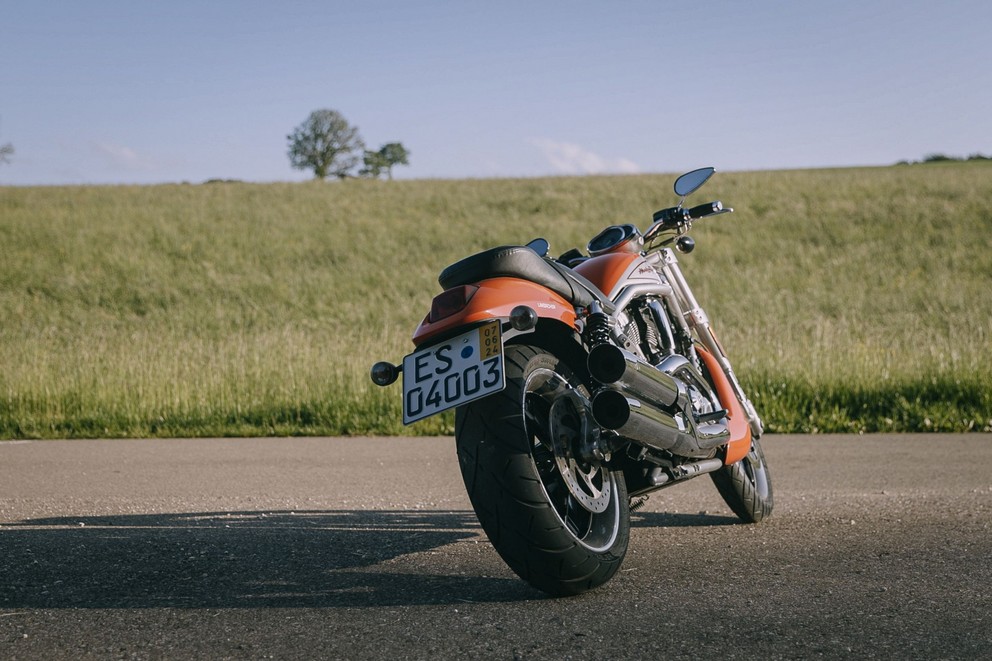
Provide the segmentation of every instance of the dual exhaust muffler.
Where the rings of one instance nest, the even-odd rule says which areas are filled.
[[[680,371],[695,372],[683,356],[672,355],[656,367],[642,360],[633,354],[611,344],[604,343],[592,348],[587,360],[587,366],[592,377],[605,386],[592,397],[591,407],[593,416],[599,426],[613,430],[622,436],[650,448],[686,457],[710,457],[714,448],[730,440],[729,424],[725,416],[718,421],[698,422],[694,417],[687,386],[671,374]],[[706,393],[710,389],[700,383]]]

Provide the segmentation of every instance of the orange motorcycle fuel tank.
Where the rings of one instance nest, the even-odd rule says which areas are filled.
[[[642,257],[638,254],[632,253],[608,253],[584,261],[576,266],[574,270],[593,283],[610,299],[614,299],[624,287],[639,284],[659,284],[661,280],[655,269]]]

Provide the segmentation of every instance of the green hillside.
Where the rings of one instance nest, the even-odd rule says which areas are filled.
[[[377,359],[398,359],[412,348],[409,337],[437,291],[436,274],[451,261],[483,248],[546,236],[556,252],[582,245],[607,223],[633,222],[645,229],[655,209],[675,203],[669,175],[543,179],[75,187],[0,188],[0,438],[401,433],[399,385],[381,391],[367,380],[368,366]],[[681,262],[770,431],[992,431],[992,164],[976,161],[868,169],[719,173],[690,201],[722,200],[738,212],[698,223],[693,233],[698,248]],[[450,415],[410,427],[413,434],[450,432]]]

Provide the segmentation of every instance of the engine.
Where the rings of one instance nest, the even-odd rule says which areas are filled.
[[[629,306],[622,314],[618,314],[618,321],[626,339],[624,348],[649,364],[659,366],[669,357],[676,353],[675,344],[668,322],[663,304],[659,300],[649,299],[641,299]],[[719,409],[716,405],[718,401],[696,371],[687,364],[670,374],[685,385],[692,411],[699,415],[710,413]]]

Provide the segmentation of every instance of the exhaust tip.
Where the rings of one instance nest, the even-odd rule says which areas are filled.
[[[630,418],[631,410],[626,397],[616,390],[603,390],[592,399],[592,409],[593,417],[600,426],[609,429],[618,429],[624,426]]]
[[[587,366],[591,375],[598,381],[605,384],[615,383],[621,379],[626,369],[626,361],[621,349],[611,344],[600,344],[591,350],[587,359]]]

